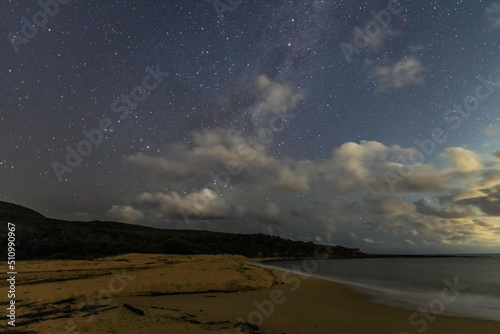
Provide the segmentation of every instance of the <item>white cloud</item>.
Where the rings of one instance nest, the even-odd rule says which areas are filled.
[[[375,68],[372,73],[372,77],[376,84],[376,93],[380,93],[395,89],[400,89],[408,85],[419,84],[423,84],[425,80],[424,81],[423,73],[425,69],[422,63],[418,58],[412,56],[403,59],[395,63],[387,65],[380,65]]]
[[[255,82],[256,87],[259,91],[260,95],[260,99],[251,110],[253,120],[255,125],[259,125],[270,116],[278,114],[279,115],[284,115],[288,113],[296,107],[302,96],[302,94],[293,89],[289,84],[284,83],[280,83],[273,81],[265,75],[260,75]]]
[[[210,218],[214,218],[229,217],[233,213],[231,208],[222,197],[218,196],[213,190],[207,189],[202,190],[182,196],[176,192],[164,193],[143,193],[135,197],[134,203],[140,206],[147,205],[155,207],[156,211],[169,217],[180,217],[184,214],[194,215],[196,217],[205,219]]]
[[[118,221],[120,222],[137,224],[142,222],[145,216],[142,212],[130,206],[117,205],[107,211],[106,215],[109,219]]]
[[[454,172],[463,173],[467,173],[482,170],[483,166],[475,152],[459,147],[454,147],[450,148],[447,148],[443,154],[443,156],[449,161],[450,165],[450,171]]]
[[[306,192],[310,190],[309,181],[308,177],[307,172],[294,172],[287,168],[282,168],[278,173],[278,179],[276,185],[281,189],[289,190],[295,192]]]
[[[230,230],[229,225],[238,231],[273,233],[288,237],[292,231],[296,237],[333,233],[337,242],[354,246],[353,241],[366,239],[377,240],[368,246],[390,249],[399,247],[408,240],[414,243],[413,248],[427,251],[428,243],[437,249],[442,246],[474,244],[480,241],[492,245],[493,240],[500,240],[500,235],[486,236],[485,231],[497,233],[495,217],[500,216],[500,164],[491,157],[487,159],[469,150],[459,147],[448,148],[442,153],[439,167],[431,163],[407,165],[417,150],[396,145],[387,146],[375,141],[348,142],[333,150],[330,158],[321,161],[299,160],[286,157],[276,158],[268,147],[256,147],[249,144],[246,136],[241,133],[205,130],[193,133],[191,144],[177,144],[167,147],[165,156],[135,155],[127,161],[148,170],[156,176],[155,182],[168,184],[169,192],[148,192],[134,196],[122,206],[116,206],[108,212],[108,216],[123,221],[142,223],[166,221],[168,226],[184,227],[182,209],[196,227],[217,230]],[[386,177],[387,172],[400,177],[394,192],[390,190]],[[238,167],[239,173],[229,175],[229,166]]]

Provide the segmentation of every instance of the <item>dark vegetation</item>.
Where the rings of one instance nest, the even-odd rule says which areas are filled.
[[[129,253],[197,254],[237,254],[249,257],[288,257],[299,258],[313,256],[318,249],[320,255],[331,258],[342,258],[361,257],[366,256],[358,250],[337,246],[330,247],[330,253],[326,252],[326,247],[322,247],[311,242],[294,241],[264,234],[237,234],[192,230],[177,230],[159,229],[141,226],[107,221],[82,222],[78,221],[66,221],[47,218],[35,211],[13,204],[0,201],[0,239],[1,243],[0,254],[4,260],[7,256],[7,222],[16,224],[16,260],[41,259],[84,259]]]

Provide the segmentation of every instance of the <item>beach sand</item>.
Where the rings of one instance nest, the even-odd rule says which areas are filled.
[[[499,333],[500,322],[456,317],[440,316],[426,320],[421,315],[414,319],[418,324],[411,325],[409,319],[413,312],[375,304],[346,287],[337,283],[255,266],[242,256],[220,255],[200,255],[192,256],[144,254],[130,254],[121,256],[91,261],[27,261],[19,263],[16,292],[16,329],[18,333],[194,333],[265,333],[269,334],[338,333],[402,334],[423,332],[428,333]],[[8,288],[2,282],[0,294],[6,297]],[[2,327],[7,328],[7,320],[3,320]],[[5,313],[6,302],[1,302]],[[258,324],[252,330],[250,324]]]

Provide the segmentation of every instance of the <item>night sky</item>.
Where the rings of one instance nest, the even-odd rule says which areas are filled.
[[[50,0],[44,10],[36,1],[4,1],[0,4],[2,38],[0,44],[0,200],[25,205],[51,217],[73,220],[113,220],[156,227],[273,234],[289,238],[356,247],[368,252],[429,253],[500,253],[500,1],[339,1],[305,0],[277,1],[224,0],[182,1],[92,1],[62,0],[56,5]]]

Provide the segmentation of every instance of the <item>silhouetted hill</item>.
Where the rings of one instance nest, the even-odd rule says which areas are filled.
[[[333,253],[328,255],[325,248],[310,242],[294,241],[264,234],[236,234],[194,230],[177,230],[159,229],[115,222],[103,221],[82,222],[78,221],[66,221],[47,218],[32,210],[6,202],[0,202],[0,236],[1,242],[4,246],[6,241],[7,222],[16,223],[16,255],[17,260],[56,258],[79,258],[98,257],[131,253],[195,254],[238,254],[250,257],[309,257],[314,255],[317,249],[322,256],[333,258],[365,257],[358,249],[351,249],[339,246],[332,247]],[[2,246],[0,252],[2,258],[6,258],[7,247]]]
[[[26,218],[45,218],[43,215],[31,209],[26,208],[20,205],[15,204],[2,201],[0,201],[0,219],[14,219],[15,217]]]

